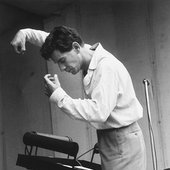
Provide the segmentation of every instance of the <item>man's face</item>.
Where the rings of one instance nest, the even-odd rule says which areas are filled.
[[[79,72],[81,68],[82,63],[80,57],[79,53],[74,49],[70,50],[72,51],[61,53],[60,51],[56,50],[54,50],[53,54],[52,52],[51,60],[55,63],[57,63],[61,71],[65,71],[70,73],[75,74]]]

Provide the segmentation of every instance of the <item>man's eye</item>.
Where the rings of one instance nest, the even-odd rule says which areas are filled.
[[[64,63],[65,61],[65,59],[63,58],[59,60],[59,63]]]

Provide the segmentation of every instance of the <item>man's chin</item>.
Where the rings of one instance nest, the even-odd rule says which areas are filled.
[[[77,72],[71,72],[71,74],[75,75]]]
[[[74,75],[78,73],[78,71],[75,70],[75,71],[70,72]]]

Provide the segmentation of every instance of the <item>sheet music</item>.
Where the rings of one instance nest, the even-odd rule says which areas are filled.
[[[77,170],[94,170],[92,169],[81,166],[74,166],[74,169]],[[56,163],[58,164],[68,168],[73,169],[73,167],[69,165],[67,165],[60,163]]]

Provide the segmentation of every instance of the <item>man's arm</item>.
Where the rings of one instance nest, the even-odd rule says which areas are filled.
[[[93,84],[93,88],[89,98],[81,99],[80,98],[76,99],[71,98],[61,87],[57,76],[54,77],[54,80],[49,74],[44,77],[48,87],[47,89],[51,92],[46,94],[50,97],[50,101],[55,104],[63,111],[69,116],[72,118],[89,122],[102,123],[106,122],[106,121],[115,107],[116,105],[118,93],[117,68],[113,67],[113,61],[111,60],[106,60],[105,63],[103,58],[103,63],[102,61],[99,67],[98,65],[98,73],[97,73],[95,78],[96,82],[95,83],[97,84]]]
[[[44,31],[38,30],[27,28],[26,29],[22,29],[18,31],[11,42],[12,47],[13,46],[15,51],[20,54],[24,52],[25,50],[26,52],[26,49],[25,45],[27,41],[30,42],[30,43],[35,45],[41,47],[45,41],[46,37],[50,34]]]

